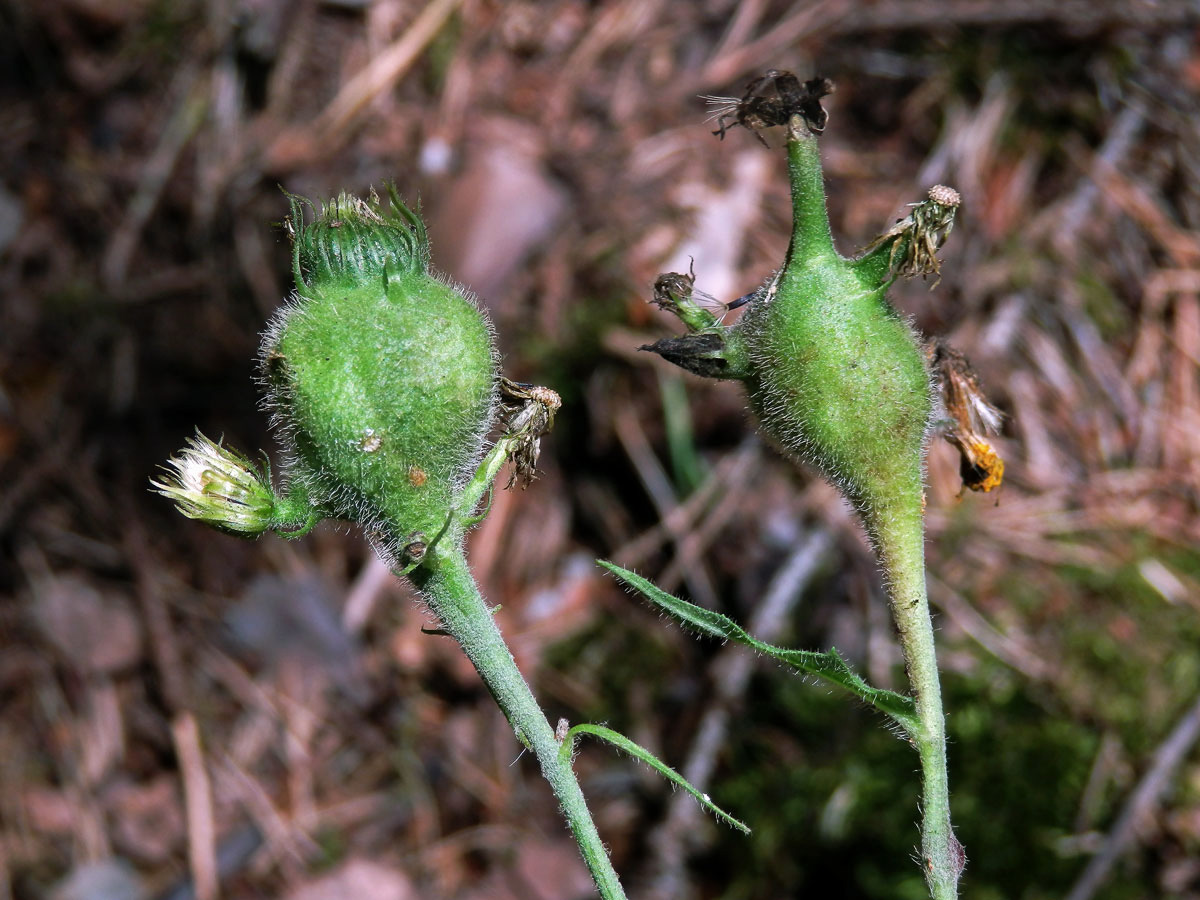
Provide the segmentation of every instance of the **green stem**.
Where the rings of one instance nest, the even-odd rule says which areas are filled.
[[[945,726],[932,623],[926,590],[923,545],[923,519],[920,509],[882,510],[873,517],[875,542],[889,586],[890,600],[917,709],[919,727],[911,734],[920,758],[922,773],[922,863],[933,900],[954,900],[957,896],[957,883],[965,862],[963,848],[954,835],[951,824],[948,785]]]
[[[305,536],[313,530],[323,517],[322,511],[312,505],[310,493],[301,480],[295,479],[288,487],[286,495],[277,497],[274,511],[270,525],[271,529],[285,539],[292,540]]]
[[[477,507],[486,492],[492,489],[495,480],[499,472],[508,459],[515,441],[513,437],[506,435],[498,440],[487,453],[470,480],[464,488],[457,501],[455,515],[466,517],[474,516]]]
[[[444,630],[457,639],[508,720],[519,740],[532,750],[560,805],[603,900],[625,900],[626,896],[597,831],[570,763],[559,760],[560,742],[517,667],[468,568],[459,539],[443,542],[431,551],[424,564],[410,575],[434,613],[441,619]]]
[[[823,175],[817,138],[798,117],[794,117],[787,148],[793,210],[793,231],[787,257],[788,261],[797,260],[819,265],[836,258],[826,203]]]

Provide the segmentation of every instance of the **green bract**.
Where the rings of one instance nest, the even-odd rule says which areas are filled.
[[[304,223],[302,200],[293,197],[289,231],[293,244],[297,295],[275,317],[264,336],[261,353],[262,373],[275,420],[285,445],[290,483],[326,515],[357,521],[367,527],[392,557],[441,533],[482,456],[497,406],[497,356],[489,322],[470,295],[429,270],[427,237],[421,220],[390,190],[387,210],[373,194],[368,201],[344,195],[326,205],[313,223]]]

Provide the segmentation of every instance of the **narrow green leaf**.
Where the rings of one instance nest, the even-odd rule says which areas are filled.
[[[611,562],[598,560],[599,565],[661,609],[678,619],[682,624],[710,637],[737,642],[752,648],[803,673],[817,676],[841,686],[891,717],[909,733],[917,731],[919,724],[913,699],[898,693],[872,687],[847,665],[835,648],[825,652],[781,648],[757,640],[727,616],[677,598],[659,588],[648,580]]]
[[[645,763],[665,778],[690,793],[707,810],[728,824],[746,834],[751,831],[747,825],[727,813],[712,802],[708,795],[699,791],[676,771],[668,766],[647,750],[620,733],[603,726],[584,723],[570,728],[562,742],[559,754],[560,762],[569,767],[576,737],[581,734],[588,734],[605,741]]]

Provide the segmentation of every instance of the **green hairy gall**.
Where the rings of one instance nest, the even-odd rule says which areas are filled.
[[[654,303],[677,314],[690,330],[686,336],[664,339],[647,348],[698,375],[741,380],[764,432],[785,451],[814,466],[836,484],[859,511],[873,539],[878,538],[878,522],[889,516],[920,514],[925,450],[934,408],[934,383],[925,346],[913,328],[891,305],[885,293],[897,275],[937,273],[936,250],[951,226],[959,195],[941,185],[914,212],[857,258],[844,258],[834,246],[828,220],[817,137],[805,118],[796,114],[790,124],[787,148],[793,210],[793,231],[784,263],[746,302],[746,312],[733,326],[725,326],[711,313],[690,300],[694,276],[670,273],[659,276]]]
[[[747,392],[765,430],[783,447],[814,464],[841,487],[875,532],[874,520],[886,510],[893,511],[920,499],[924,437],[932,413],[931,382],[924,356],[912,327],[887,303],[886,284],[872,268],[857,266],[836,253],[828,234],[816,138],[810,133],[793,136],[788,147],[790,168],[798,175],[793,182],[794,229],[787,257],[770,293],[749,305],[735,332],[751,362],[746,375]]]
[[[343,195],[326,205],[311,224],[304,221],[302,201],[294,198],[288,227],[292,237],[297,294],[272,321],[262,342],[261,367],[269,404],[284,444],[290,478],[325,515],[361,522],[388,557],[399,561],[442,531],[482,456],[498,407],[498,361],[490,324],[470,294],[430,271],[425,227],[392,190],[387,210],[374,195],[368,201]]]

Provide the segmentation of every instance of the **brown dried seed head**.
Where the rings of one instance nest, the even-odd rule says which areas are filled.
[[[954,189],[948,186],[939,184],[930,188],[928,195],[930,200],[943,206],[952,207],[958,207],[961,203],[961,195]]]
[[[542,404],[552,410],[556,410],[562,407],[561,398],[554,390],[547,387],[541,386],[535,386],[529,389],[529,398],[538,403]]]
[[[964,486],[974,491],[989,492],[999,487],[1003,481],[1004,463],[988,440],[986,435],[998,433],[1004,415],[988,401],[982,390],[977,376],[965,357],[940,339],[929,344],[928,351],[931,363],[938,377],[944,404],[951,421],[943,436],[960,451],[960,472]]]
[[[692,295],[695,279],[694,274],[672,273],[661,273],[654,283],[654,296],[652,302],[661,308],[669,309],[682,301],[686,302]]]
[[[946,409],[955,421],[957,431],[961,434],[977,434],[982,435],[999,433],[1004,414],[987,400],[976,374],[965,356],[940,339],[933,342],[931,350],[931,361],[939,377]]]

